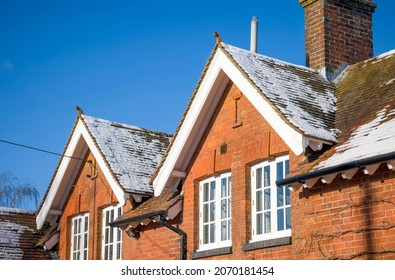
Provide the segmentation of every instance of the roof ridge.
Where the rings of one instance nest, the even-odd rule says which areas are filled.
[[[222,42],[221,43],[222,47],[229,47],[240,50],[247,53],[251,53],[253,55],[258,56],[276,63],[277,61],[277,64],[281,64],[285,66],[292,66],[301,69],[311,72],[315,73],[320,74],[320,72],[312,68],[308,67],[307,66],[289,62],[276,58],[266,55],[258,53],[255,53],[245,49],[232,45]]]
[[[36,211],[30,210],[19,208],[4,207],[0,207],[0,215],[9,214],[27,214],[34,215]]]
[[[157,133],[165,134],[171,136],[172,134],[170,133],[159,131],[142,127],[134,125],[127,124],[123,122],[114,121],[106,119],[85,114],[81,114],[81,117],[86,121],[85,117],[86,118],[90,118],[88,119],[99,121],[118,128],[130,129],[143,131],[147,131]]]

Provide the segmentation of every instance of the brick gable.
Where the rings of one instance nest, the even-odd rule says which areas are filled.
[[[69,195],[59,222],[60,231],[59,246],[59,255],[61,259],[70,259],[70,250],[71,218],[78,214],[89,213],[89,240],[88,255],[89,259],[101,259],[101,243],[102,221],[102,214],[101,209],[104,207],[119,204],[100,167],[96,166],[97,171],[94,170],[88,160],[95,164],[95,157],[89,152],[84,163],[81,167],[79,174],[74,183]],[[96,178],[91,180],[88,176],[91,176],[97,174]],[[127,203],[126,205],[131,205]]]
[[[245,259],[273,257],[282,258],[289,255],[290,246],[283,246],[265,251],[259,250],[243,253],[242,248],[251,237],[251,217],[250,170],[250,165],[276,155],[290,153],[289,148],[268,124],[262,116],[233,83],[229,82],[223,95],[196,150],[188,168],[183,188],[184,194],[184,209],[183,214],[184,218],[182,229],[188,234],[188,249],[189,253],[197,250],[199,246],[198,221],[199,210],[198,185],[199,180],[226,171],[232,172],[232,254],[211,257],[222,259]],[[222,145],[226,145],[226,152],[221,153]],[[238,111],[236,120],[236,108]]]

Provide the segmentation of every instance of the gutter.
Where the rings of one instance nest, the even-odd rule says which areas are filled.
[[[356,168],[360,168],[369,165],[373,164],[387,161],[395,159],[395,152],[385,154],[371,157],[359,160],[352,161],[342,164],[331,167],[326,168],[295,176],[288,178],[280,179],[275,182],[277,186],[281,186],[288,185],[299,182],[303,184],[306,180],[318,177],[321,177],[328,174],[341,172],[349,169]]]
[[[165,216],[167,216],[167,211],[163,210],[159,210],[157,211],[151,212],[140,215],[133,217],[109,223],[110,227],[116,227],[134,222],[145,219],[149,218],[153,220],[156,216],[158,218],[157,221],[158,223],[167,228],[180,235],[180,260],[186,260],[186,246],[187,236],[185,232],[180,229],[173,226],[165,221]]]

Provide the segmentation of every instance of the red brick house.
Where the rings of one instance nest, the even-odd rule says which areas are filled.
[[[138,203],[153,195],[152,187],[148,183],[151,176],[157,167],[163,155],[170,140],[170,135],[133,126],[117,123],[86,115],[80,110],[76,121],[56,170],[36,216],[37,228],[41,228],[47,224],[57,228],[47,239],[57,243],[60,259],[122,259],[123,249],[128,247],[128,240],[119,228],[113,228],[108,225],[125,211],[130,209],[132,203]]]
[[[217,42],[176,131],[163,157],[149,181],[139,199],[132,195],[125,200],[119,194],[114,201],[103,202],[99,205],[122,205],[123,213],[109,222],[109,228],[122,230],[122,259],[395,259],[395,50],[373,58],[372,17],[376,4],[369,0],[299,0],[305,11],[306,29],[306,66],[295,65],[226,44],[218,37]],[[80,213],[82,203],[87,211],[93,205],[91,200],[66,203],[53,219],[60,221],[60,236],[76,213]],[[70,232],[59,239],[61,257],[72,256],[69,248]],[[51,220],[51,206],[45,206],[41,221]],[[101,247],[97,244],[89,258],[98,258]],[[116,143],[107,141],[100,149],[110,148]],[[77,171],[82,175],[91,167],[86,163],[86,171]],[[102,227],[98,224],[89,227]]]

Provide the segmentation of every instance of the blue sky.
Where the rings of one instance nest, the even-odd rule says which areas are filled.
[[[304,25],[303,10],[297,0],[267,1],[260,0],[228,1],[159,1],[155,0],[147,1],[84,1],[0,0],[0,139],[58,153],[62,153],[77,115],[76,105],[81,106],[85,114],[155,130],[173,133],[201,74],[204,66],[215,44],[214,31],[219,32],[224,42],[243,48],[249,49],[250,23],[253,15],[259,18],[258,52],[270,56],[297,64],[304,64]],[[6,144],[0,142],[0,172],[10,171],[23,181],[29,181],[39,189],[41,199],[47,188],[59,160],[56,156]],[[373,18],[374,52],[377,55],[395,48],[395,0],[375,0],[378,5]]]

